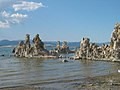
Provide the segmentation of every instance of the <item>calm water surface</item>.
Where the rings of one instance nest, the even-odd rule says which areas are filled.
[[[62,60],[63,59],[48,60],[34,59],[16,58],[12,56],[10,57],[12,49],[13,48],[0,48],[0,55],[3,54],[5,54],[5,56],[0,56],[0,88],[13,87],[17,86],[32,85],[36,85],[38,84],[45,87],[56,87],[60,89],[65,89],[65,88],[70,86],[70,82],[72,82],[75,80],[79,80],[85,78],[97,76],[104,75],[106,75],[110,73],[114,73],[120,68],[120,64],[118,63],[109,62],[93,61],[89,61],[69,60],[69,62],[65,63],[61,62]]]

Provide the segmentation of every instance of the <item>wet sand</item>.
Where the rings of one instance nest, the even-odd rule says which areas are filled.
[[[120,73],[115,73],[113,74],[107,75],[94,77],[90,78],[86,78],[84,82],[83,80],[84,83],[79,84],[74,87],[78,90],[119,90],[120,88]]]
[[[120,73],[113,73],[115,74],[106,75],[102,76],[90,77],[84,79],[76,80],[67,81],[57,82],[57,84],[62,84],[62,83],[66,84],[67,83],[66,89],[65,87],[64,90],[119,90],[120,86]],[[48,85],[51,87],[46,87],[45,88],[44,84],[40,85],[42,84],[35,84],[31,85],[20,86],[16,87],[18,86],[14,87],[2,88],[0,90],[62,90],[56,86],[57,87],[52,87],[50,86],[52,85]],[[51,83],[47,83],[49,84]],[[54,82],[53,84],[55,84]]]

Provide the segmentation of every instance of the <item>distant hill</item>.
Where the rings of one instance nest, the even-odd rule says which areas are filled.
[[[11,45],[17,45],[19,42],[19,40],[13,41],[5,40],[1,40],[0,42],[0,46],[4,46]]]
[[[95,43],[100,46],[104,43],[105,45],[109,45],[111,43],[109,42],[105,42],[101,43]]]
[[[0,46],[4,46],[13,45],[18,45],[19,42],[23,40],[12,40],[14,41],[6,40],[1,40],[0,42]],[[57,42],[58,41],[46,41],[44,42],[46,46],[52,46],[50,45],[55,46],[56,46]],[[80,46],[80,42],[68,42],[68,46],[74,46],[79,47]],[[103,43],[96,43],[97,45],[101,46]],[[111,42],[104,42],[104,45],[105,44],[109,44]],[[60,44],[62,45],[62,41]],[[32,44],[32,39],[31,42]]]

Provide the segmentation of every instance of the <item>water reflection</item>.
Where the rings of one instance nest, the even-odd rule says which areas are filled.
[[[92,67],[91,67],[93,63],[93,61],[87,60],[82,60],[81,63],[80,63],[83,68],[82,69],[83,73],[85,78],[91,77],[92,75]]]
[[[120,69],[119,63],[112,62],[102,61],[104,62],[98,61],[93,61],[87,60],[83,60],[79,62],[81,63],[79,64],[81,64],[83,68],[82,67],[82,71],[84,71],[85,78],[86,77],[91,77],[100,75],[104,75],[112,73],[116,73],[118,69],[119,67]]]
[[[17,86],[29,84],[37,84],[35,83],[43,84],[43,83],[45,84],[49,82],[50,83],[64,82],[70,80],[75,80],[79,79],[92,77],[101,75],[105,75],[110,73],[114,73],[117,72],[117,69],[120,69],[120,64],[118,63],[110,62],[92,61],[87,60],[89,61],[81,60],[83,61],[70,60],[66,63],[62,63],[62,59],[49,60],[33,59],[18,58],[12,57],[0,57],[0,88],[2,87]]]
[[[38,69],[42,71],[41,68],[42,70],[43,64],[43,60],[32,59],[28,59],[22,58],[24,59],[19,59],[19,63],[21,63],[20,66],[23,70],[29,71],[36,70]]]

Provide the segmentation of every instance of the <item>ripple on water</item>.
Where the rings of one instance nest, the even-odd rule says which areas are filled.
[[[69,62],[64,63],[63,64],[62,59],[47,60],[33,59],[28,59],[9,57],[0,57],[0,88],[4,87],[15,86],[19,86],[28,84],[44,84],[46,88],[47,86],[47,85],[51,83],[52,85],[52,87],[58,87],[58,83],[62,85],[64,83],[69,83],[73,81],[74,80],[79,80],[83,78],[94,77],[94,76],[105,75],[110,73],[114,73],[117,72],[117,69],[120,69],[120,64],[118,63],[111,62],[91,61],[84,61],[86,60],[81,61],[73,60],[69,60]]]

